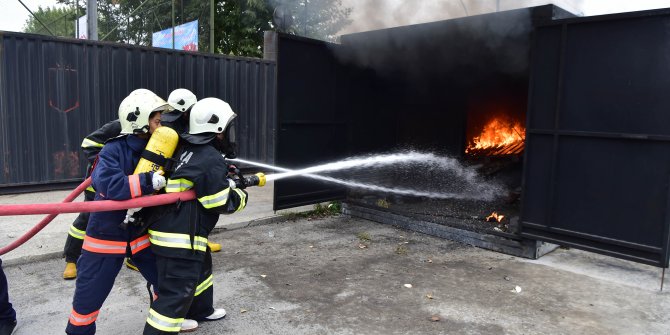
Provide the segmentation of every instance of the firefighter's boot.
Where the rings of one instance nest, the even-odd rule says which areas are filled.
[[[75,279],[77,276],[77,272],[76,263],[71,262],[67,262],[66,265],[65,269],[63,273],[63,278],[67,280]]]
[[[198,322],[194,320],[190,319],[184,319],[184,320],[181,325],[181,329],[180,332],[190,332],[195,331],[198,327]]]
[[[210,247],[211,252],[218,252],[222,250],[222,248],[221,244],[213,242],[207,242],[209,249]]]
[[[221,308],[216,308],[213,313],[205,318],[203,321],[214,321],[219,320],[225,317],[226,316],[226,312],[225,309]]]

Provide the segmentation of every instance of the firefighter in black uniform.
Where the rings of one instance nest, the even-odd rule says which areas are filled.
[[[164,113],[162,116],[161,125],[174,129],[179,134],[185,133],[188,129],[189,115],[192,108],[197,101],[197,97],[189,89],[179,88],[171,92],[168,98],[167,102],[174,110]],[[208,245],[212,253],[213,252],[219,252],[222,248],[221,244],[210,241],[208,241]]]
[[[166,186],[166,192],[179,192],[191,189],[196,191],[196,199],[167,206],[149,228],[151,247],[157,257],[157,298],[152,304],[143,334],[174,334],[178,333],[185,318],[200,321],[218,320],[226,315],[225,310],[213,308],[213,283],[211,254],[207,244],[207,237],[217,222],[220,214],[230,214],[245,208],[247,200],[247,193],[236,186],[236,182],[228,178],[228,167],[223,157],[215,146],[223,140],[228,126],[236,115],[227,103],[217,98],[206,98],[196,103],[191,112],[189,119],[189,132],[182,134],[183,142],[181,149],[175,156],[179,161]]]

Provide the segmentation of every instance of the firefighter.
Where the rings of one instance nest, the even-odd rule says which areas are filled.
[[[197,102],[196,96],[190,91],[186,89],[176,89],[169,95],[168,102],[175,110],[162,113],[161,120],[162,125],[170,127],[179,133],[183,133],[187,129],[188,121],[188,113],[193,105]],[[76,262],[81,253],[81,249],[89,217],[89,213],[80,213],[70,227],[64,248],[64,254],[66,262],[66,266],[62,277],[67,280],[75,279],[77,275]],[[120,120],[113,120],[87,136],[82,141],[81,147],[89,163],[87,169],[86,177],[90,176],[92,166],[96,159],[98,154],[107,140],[117,137],[121,131]],[[95,191],[91,185],[85,190],[84,201],[91,201],[94,199]],[[210,248],[213,252],[217,252],[221,250],[221,244],[213,242],[208,242]],[[128,268],[137,271],[137,268],[128,257],[124,262]],[[139,89],[133,92],[137,92],[152,92],[145,89]]]
[[[131,257],[146,280],[156,288],[156,265],[154,256],[149,247],[149,236],[137,234],[138,228],[128,223],[126,210],[91,213],[82,246],[82,253],[77,262],[79,273],[76,283],[72,309],[66,329],[66,334],[94,334],[96,329],[95,323],[99,310],[111,289],[125,257]],[[160,126],[160,113],[169,108],[168,104],[150,91],[141,90],[133,92],[121,102],[119,109],[119,118],[121,126],[121,136],[107,142],[99,154],[97,163],[92,173],[92,185],[96,191],[94,200],[126,200],[153,193],[165,186],[165,178],[159,173],[149,172],[138,174],[132,174],[152,132]]]
[[[167,101],[174,110],[169,112],[163,113],[161,121],[162,125],[174,129],[178,134],[182,134],[188,130],[188,126],[189,114],[193,106],[197,101],[197,97],[189,89],[179,88],[171,92]],[[213,252],[219,252],[222,248],[221,244],[210,241],[208,241],[208,245],[212,253]]]
[[[209,234],[217,222],[220,214],[230,214],[245,208],[247,200],[247,192],[236,187],[236,183],[228,177],[228,168],[224,159],[214,145],[222,140],[231,121],[236,115],[227,103],[215,98],[206,98],[196,103],[190,114],[188,133],[182,134],[183,144],[179,152],[174,156],[180,159],[176,168],[168,180],[165,192],[178,192],[190,189],[195,190],[197,199],[170,205],[163,212],[162,216],[152,223],[149,229],[151,247],[156,257],[158,276],[158,296],[151,306],[144,330],[144,335],[157,334],[173,334],[179,331],[185,318],[201,321],[209,321],[221,319],[227,314],[223,308],[213,308],[213,283],[211,254],[207,244]]]
[[[2,260],[0,260],[0,335],[11,335],[14,331],[16,327],[17,323],[16,316],[16,312],[13,307],[9,300],[8,289],[8,284],[6,276],[2,267]]]
[[[66,262],[66,266],[62,277],[67,280],[76,278],[77,275],[76,262],[81,253],[81,249],[90,213],[80,213],[71,225],[69,231],[64,248],[64,254]],[[121,129],[121,125],[119,120],[113,120],[87,136],[83,140],[81,146],[82,150],[86,156],[88,163],[86,178],[89,177],[94,163],[97,158],[98,154],[103,147],[105,142],[110,139],[119,136]],[[95,191],[91,185],[85,190],[84,197],[84,201],[94,201]]]
[[[175,130],[179,134],[186,132],[188,127],[188,116],[193,106],[197,101],[197,97],[189,89],[179,88],[171,92],[167,101],[174,110],[163,114],[161,122],[163,126],[167,126]]]

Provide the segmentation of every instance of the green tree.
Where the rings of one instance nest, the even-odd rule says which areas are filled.
[[[216,53],[254,57],[262,57],[263,31],[274,30],[325,40],[333,41],[337,32],[349,22],[350,8],[343,8],[341,0],[215,0],[214,40]],[[120,39],[125,42],[143,45],[151,45],[151,33],[172,27],[172,0],[149,0],[145,1],[129,0],[118,0],[120,16],[125,18]],[[210,1],[174,0],[176,25],[195,20],[199,20],[199,51],[210,51]],[[273,22],[273,16],[281,21],[279,26]]]
[[[215,40],[215,52],[241,56],[256,57],[262,57],[262,53],[263,37],[264,31],[272,30],[271,19],[272,21],[272,14],[271,7],[263,0],[239,0],[235,1],[225,1],[219,4],[216,9],[215,26],[214,32]],[[200,44],[209,47],[210,39],[209,20],[206,20],[207,25],[201,31],[202,40]]]
[[[75,37],[75,24],[76,12],[74,8],[68,7],[59,7],[55,6],[51,7],[39,7],[36,12],[34,10],[35,17],[31,16],[29,18],[24,25],[23,32],[30,33],[50,35],[49,29],[55,36],[68,37]]]
[[[353,8],[346,8],[342,6],[342,0],[270,0],[273,7],[275,22],[278,25],[277,30],[288,33],[332,42],[336,40],[336,34],[347,25],[351,23],[349,17]]]
[[[75,23],[77,18],[86,14],[85,1],[59,0],[60,6],[46,7],[38,7],[34,14],[44,25],[39,22],[33,17],[29,17],[24,26],[23,32],[50,35],[49,31],[44,26],[46,26],[55,36],[68,37],[75,37]],[[121,41],[122,33],[118,30],[111,31],[121,18],[118,5],[116,0],[104,0],[98,2],[98,34],[100,39],[109,32],[112,31],[106,40]]]
[[[109,41],[124,42],[124,32],[118,28],[119,24],[124,21],[124,17],[121,12],[117,0],[103,0],[98,2],[98,37],[101,41],[103,39]],[[83,3],[85,1],[78,1]]]
[[[118,36],[107,39],[126,43],[150,46],[153,32],[159,31],[171,26],[171,0],[145,0],[141,1],[133,0],[117,0],[116,14],[120,17],[116,23],[118,27]]]
[[[331,41],[335,40],[335,34],[350,22],[351,8],[342,8],[342,0],[215,0],[214,41],[214,52],[232,55],[255,57],[262,57],[263,31],[273,30]],[[199,51],[210,51],[210,1],[196,0],[100,0],[98,4],[98,35],[100,39],[111,41],[150,46],[153,33],[172,26],[172,9],[174,4],[175,25],[195,20],[199,20]],[[78,15],[73,14],[66,20],[72,32],[61,36],[73,36],[74,20]],[[77,4],[84,5],[86,1],[59,0],[59,2],[74,8]],[[79,16],[85,14],[85,8],[79,7]]]
[[[264,0],[227,0],[225,1],[215,1],[215,52],[220,53],[245,56],[258,57],[262,55],[263,31],[272,29],[271,24],[272,15],[271,8]],[[118,0],[120,16],[125,17],[120,38],[124,42],[143,45],[151,45],[152,33],[172,27],[172,5],[171,0],[149,0],[144,3],[130,0]],[[175,24],[178,25],[195,20],[199,20],[199,51],[210,51],[210,1],[174,0],[175,12]],[[138,9],[141,3],[143,8]]]

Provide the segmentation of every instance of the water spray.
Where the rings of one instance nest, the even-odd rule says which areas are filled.
[[[323,172],[364,167],[370,168],[393,164],[416,162],[428,163],[440,168],[447,169],[466,181],[474,183],[478,174],[463,167],[455,159],[447,157],[439,157],[433,154],[410,151],[410,152],[347,159],[339,162],[329,163],[298,170],[294,170],[262,163],[236,158],[227,160],[232,162],[251,165],[271,170],[280,171],[280,173],[269,174],[265,175],[266,180],[271,181],[296,176],[300,176],[322,181],[338,184],[349,187],[399,195],[424,197],[436,199],[493,199],[497,192],[495,185],[488,185],[482,192],[469,194],[462,192],[439,192],[425,191],[396,187],[388,187],[320,175],[315,172]]]
[[[355,168],[369,168],[377,166],[411,162],[414,161],[434,161],[436,156],[432,154],[413,152],[398,153],[365,157],[359,157],[346,159],[341,161],[323,164],[298,170],[282,169],[274,169],[283,172],[269,175],[265,175],[268,181],[276,180],[288,177],[298,176],[316,173],[334,171]]]

